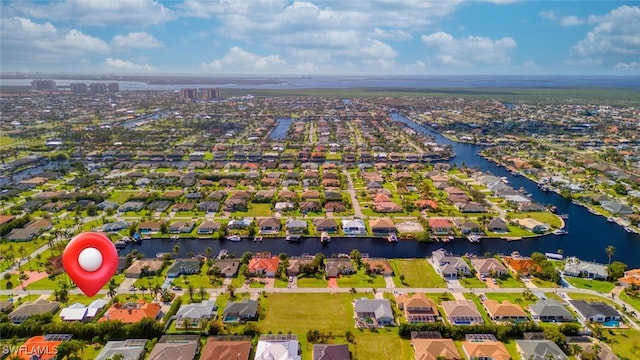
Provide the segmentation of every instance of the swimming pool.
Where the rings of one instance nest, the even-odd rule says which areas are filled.
[[[618,320],[610,320],[602,324],[606,327],[619,327],[620,325],[620,321]]]

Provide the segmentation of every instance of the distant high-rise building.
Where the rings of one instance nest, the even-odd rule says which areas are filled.
[[[34,90],[56,90],[56,84],[54,80],[48,79],[33,79],[31,83],[31,89]]]
[[[114,92],[118,92],[119,90],[119,84],[117,83],[109,83],[108,85],[107,83],[107,88],[108,92],[112,93]]]
[[[202,99],[207,100],[220,99],[220,89],[216,88],[217,89],[209,88],[206,88],[202,89]]]
[[[91,92],[91,93],[98,94],[102,94],[107,92],[107,85],[103,83],[92,83],[89,85]]]
[[[198,93],[197,89],[193,88],[184,88],[186,89],[181,89],[180,95],[183,100],[196,101],[198,98]]]
[[[87,93],[88,91],[88,87],[86,83],[71,83],[70,85],[70,89],[74,94],[78,94]]]

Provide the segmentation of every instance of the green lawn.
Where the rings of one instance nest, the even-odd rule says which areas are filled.
[[[414,359],[414,354],[412,349],[410,340],[404,339],[398,336],[397,329],[393,328],[384,328],[374,332],[370,331],[353,331],[356,335],[356,345],[354,351],[355,359],[374,359],[397,360],[410,360]]]
[[[498,278],[497,277],[496,281],[498,285],[502,288],[521,288],[525,287],[523,283],[520,281],[516,279],[511,276],[508,277],[504,279]],[[490,281],[492,280],[487,280]]]
[[[110,193],[110,200],[115,202],[119,204],[122,204],[128,200],[131,196],[135,194],[136,193],[130,192],[120,192],[114,191]]]
[[[570,300],[583,300],[591,302],[596,302],[594,301],[602,302],[606,303],[617,308],[618,306],[617,304],[613,302],[610,298],[606,297],[602,297],[597,295],[590,294],[576,293],[571,292],[566,294],[572,299]]]
[[[607,336],[609,339],[607,342],[615,354],[619,356],[621,360],[631,360],[640,358],[640,331],[634,330],[612,330],[607,332]]]
[[[70,305],[76,303],[80,303],[84,305],[88,305],[92,303],[94,301],[100,299],[104,299],[106,295],[102,295],[98,294],[93,297],[89,297],[85,295],[77,294],[79,295],[73,294],[69,294],[69,299],[66,303]],[[56,296],[52,295],[51,295],[49,299],[50,301],[54,301]]]
[[[529,212],[525,213],[513,213],[511,214],[513,218],[532,218],[539,221],[547,224],[554,228],[558,228],[561,224],[561,219],[556,215],[552,213],[548,212]]]
[[[482,316],[485,323],[492,323],[487,312],[486,311],[483,307],[482,303],[480,299],[477,295],[468,293],[463,294],[465,298],[473,301],[476,307]]]
[[[512,303],[519,305],[524,308],[536,302],[537,298],[534,300],[530,300],[523,298],[522,294],[516,293],[495,293],[491,292],[485,294],[488,299],[495,300],[501,302],[507,300]]]
[[[271,208],[271,204],[267,203],[249,203],[247,212],[240,211],[232,212],[231,215],[235,217],[263,217],[272,215]]]
[[[467,288],[487,288],[487,287],[486,283],[476,277],[463,277],[459,279],[460,284],[464,287]]]
[[[559,287],[559,285],[555,283],[550,281],[544,280],[537,278],[533,278],[530,280],[536,287],[541,288],[555,288]]]
[[[56,289],[60,287],[60,282],[66,282],[75,288],[75,284],[72,283],[69,277],[65,273],[61,273],[52,279],[48,277],[44,278],[33,283],[27,286],[27,290],[52,290]]]
[[[322,278],[318,279],[319,278],[309,278],[305,277],[303,278],[298,278],[297,281],[297,286],[300,288],[325,288],[328,286],[328,282],[326,279]]]
[[[615,283],[605,281],[588,279],[582,278],[572,277],[564,277],[565,280],[572,285],[578,288],[589,289],[597,291],[604,293],[608,293],[612,291],[615,286]]]
[[[640,311],[640,298],[638,297],[630,297],[627,293],[623,292],[620,295],[620,299],[621,299],[636,309],[636,311]]]
[[[379,275],[366,275],[363,270],[359,270],[358,272],[352,275],[342,275],[337,279],[337,283],[339,287],[348,288],[354,287],[355,288],[385,288],[385,282],[383,277]]]
[[[438,275],[431,265],[425,259],[395,259],[390,260],[394,273],[393,279],[395,286],[400,287],[429,288],[433,288],[446,287],[446,283],[442,277]],[[404,283],[400,281],[399,275],[404,275]]]
[[[189,275],[183,275],[177,278],[173,279],[172,283],[176,286],[182,286],[185,290],[189,285],[193,285],[196,290],[202,287],[206,288],[210,288],[214,287],[208,275],[207,276],[208,267],[206,263],[204,263],[199,274]]]

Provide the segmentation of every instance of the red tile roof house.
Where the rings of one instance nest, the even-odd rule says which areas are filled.
[[[435,219],[431,218],[433,219],[429,219],[429,226],[431,230],[432,233],[436,235],[442,235],[449,234],[451,233],[453,229],[453,225],[452,224],[449,220],[445,219]]]
[[[271,278],[275,277],[280,261],[279,257],[275,256],[273,257],[255,257],[250,260],[248,267],[250,274],[257,275],[264,275]]]
[[[98,321],[119,320],[126,324],[127,323],[135,323],[140,322],[143,318],[148,318],[156,320],[162,315],[160,303],[147,303],[141,299],[135,303],[117,304],[110,307],[105,314],[105,316]]]

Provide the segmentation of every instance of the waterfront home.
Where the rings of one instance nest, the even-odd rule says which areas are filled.
[[[211,319],[215,314],[217,307],[215,301],[208,300],[200,303],[186,304],[182,304],[176,314],[176,328],[184,328],[184,323],[187,318],[192,328],[201,328],[202,321]]]
[[[270,334],[266,335],[261,335],[257,344],[255,354],[254,360],[301,360],[300,351],[300,344],[296,335],[288,334]]]
[[[451,234],[453,230],[453,226],[451,222],[446,219],[434,218],[430,218],[428,221],[432,234],[437,235],[446,235]]]
[[[541,270],[541,268],[529,257],[516,256],[512,255],[513,256],[506,256],[502,257],[503,261],[509,269],[520,276],[527,277],[533,272]]]
[[[527,315],[523,309],[519,306],[512,303],[506,300],[501,303],[497,301],[493,300],[484,300],[482,303],[487,312],[492,320],[497,321],[507,321],[516,322],[525,321],[528,319]]]
[[[349,346],[346,344],[313,344],[312,353],[312,360],[351,360],[351,354],[349,350]]]
[[[313,223],[315,227],[318,232],[323,232],[334,233],[338,231],[338,226],[335,220],[333,219],[329,219],[319,218],[313,220]]]
[[[205,220],[198,228],[197,230],[197,234],[213,234],[213,232],[217,231],[221,228],[221,224],[222,223],[209,220]]]
[[[287,269],[287,276],[297,276],[299,273],[301,268],[310,264],[314,260],[314,256],[308,256],[293,256],[288,259],[289,265]]]
[[[146,360],[164,360],[168,359],[181,360],[189,360],[194,359],[200,347],[200,335],[163,335],[154,346]]]
[[[387,234],[395,231],[395,226],[392,220],[387,218],[376,218],[370,220],[369,223],[371,230],[373,234]]]
[[[454,221],[455,225],[460,229],[461,233],[465,235],[474,234],[484,234],[483,230],[481,225],[477,223],[472,221],[458,220]]]
[[[144,221],[139,223],[137,228],[140,234],[146,235],[147,234],[154,234],[160,232],[161,226],[162,226],[162,222],[158,221]]]
[[[280,261],[278,256],[268,257],[254,256],[249,262],[248,267],[249,273],[255,276],[259,276],[263,275],[267,277],[271,278],[275,277]]]
[[[396,223],[395,225],[396,231],[401,234],[415,234],[420,233],[424,231],[424,229],[420,223],[416,221],[402,221],[404,222]]]
[[[114,304],[107,310],[104,316],[99,320],[100,322],[110,320],[118,320],[126,324],[141,322],[142,319],[147,318],[154,320],[158,320],[162,315],[161,307],[160,304],[154,302],[148,303],[141,299],[134,303]]]
[[[280,219],[273,217],[263,218],[258,220],[258,226],[260,234],[275,234],[279,233],[281,225]]]
[[[363,264],[369,267],[369,271],[376,274],[386,276],[393,276],[393,270],[389,261],[385,258],[362,258]]]
[[[509,231],[507,224],[504,219],[498,218],[494,218],[488,223],[487,228],[488,231],[496,233],[505,233]]]
[[[616,201],[604,201],[600,203],[603,208],[604,209],[615,215],[626,215],[633,214],[633,208],[629,206]]]
[[[37,300],[30,302],[26,302],[11,312],[8,316],[10,321],[15,324],[20,324],[25,321],[28,317],[36,315],[47,314],[47,313],[52,314],[56,312],[59,308],[60,303],[56,301]]]
[[[145,346],[148,340],[146,339],[126,339],[128,340],[116,341],[108,341],[97,356],[95,360],[106,360],[114,358],[119,354],[124,356],[124,359],[136,360],[140,360],[145,350]]]
[[[574,306],[577,311],[578,315],[586,321],[598,323],[606,323],[610,321],[620,321],[622,318],[621,314],[611,306],[602,302],[590,302],[583,300],[571,300],[570,303]]]
[[[538,321],[547,322],[570,322],[575,321],[574,316],[558,301],[551,299],[539,299],[536,303],[529,306],[529,309],[533,319]]]
[[[325,266],[325,270],[327,278],[336,278],[342,275],[349,275],[355,273],[355,270],[352,263],[350,259],[334,258],[326,259]]]
[[[242,219],[232,219],[228,222],[227,227],[229,229],[245,229],[251,226],[251,225],[253,221],[251,218],[246,217]]]
[[[474,258],[469,259],[479,275],[486,277],[498,278],[508,274],[507,268],[497,259],[492,257],[486,258],[472,257]]]
[[[605,280],[608,278],[608,273],[606,265],[593,262],[585,261],[579,259],[575,257],[567,257],[565,263],[564,269],[563,271],[564,275],[569,276]]]
[[[176,278],[182,275],[189,275],[196,274],[200,272],[201,265],[201,261],[198,259],[176,259],[176,260],[167,271],[167,278]]]
[[[362,219],[342,219],[342,228],[344,233],[348,235],[352,235],[365,234],[367,233],[366,225]]]
[[[533,360],[545,360],[549,359],[560,360],[569,360],[569,358],[559,347],[556,343],[550,340],[516,340],[516,350],[522,359]]]
[[[209,337],[204,347],[201,352],[200,360],[249,360],[251,349],[251,342],[249,336],[245,339],[237,337]]]
[[[118,232],[127,229],[129,225],[127,222],[123,221],[115,221],[117,222],[108,223],[103,225],[102,227],[102,231],[109,233],[114,232]]]
[[[498,341],[494,338],[490,340],[483,340],[473,339],[462,342],[461,347],[467,359],[480,359],[503,360],[511,360],[511,356],[503,343]],[[481,334],[480,338],[484,337],[485,334]]]
[[[145,276],[152,276],[156,274],[162,268],[163,264],[163,260],[153,259],[138,259],[133,262],[125,272],[125,278],[139,278]]]
[[[481,324],[484,322],[482,316],[472,300],[455,300],[453,301],[445,301],[441,303],[446,319],[453,325],[468,325]]]
[[[549,226],[546,224],[532,218],[526,218],[522,219],[514,219],[513,221],[517,224],[526,229],[534,233],[542,233],[548,230],[549,230]]]
[[[223,276],[227,278],[231,278],[235,276],[238,271],[240,264],[240,259],[215,259],[214,262],[214,266],[218,268]]]
[[[434,301],[426,297],[425,293],[416,293],[410,296],[405,294],[399,295],[396,298],[396,303],[400,311],[402,311],[405,318],[409,323],[420,323],[435,322],[439,316],[437,307]]]
[[[411,342],[414,352],[414,356],[415,360],[439,360],[443,359],[450,360],[459,360],[461,357],[453,340],[451,339],[443,339],[441,334],[439,332],[431,331],[413,331],[411,334]]]
[[[457,278],[461,276],[471,275],[471,270],[467,263],[460,256],[454,256],[443,249],[438,250],[434,251],[433,250],[431,260],[435,268],[440,275],[446,278]]]
[[[394,323],[394,315],[389,300],[383,299],[370,299],[362,298],[354,301],[354,307],[356,322],[356,327],[362,328],[365,327],[381,327],[395,324]]]
[[[303,220],[293,219],[291,218],[286,220],[285,224],[285,228],[288,234],[302,234],[306,232],[308,227],[308,225],[307,221]]]
[[[618,279],[622,286],[629,286],[633,285],[640,286],[640,269],[633,269],[625,271],[624,276]]]
[[[171,223],[169,227],[168,232],[173,234],[182,233],[189,233],[194,229],[196,222],[193,220],[188,222],[186,221],[178,221]]]

